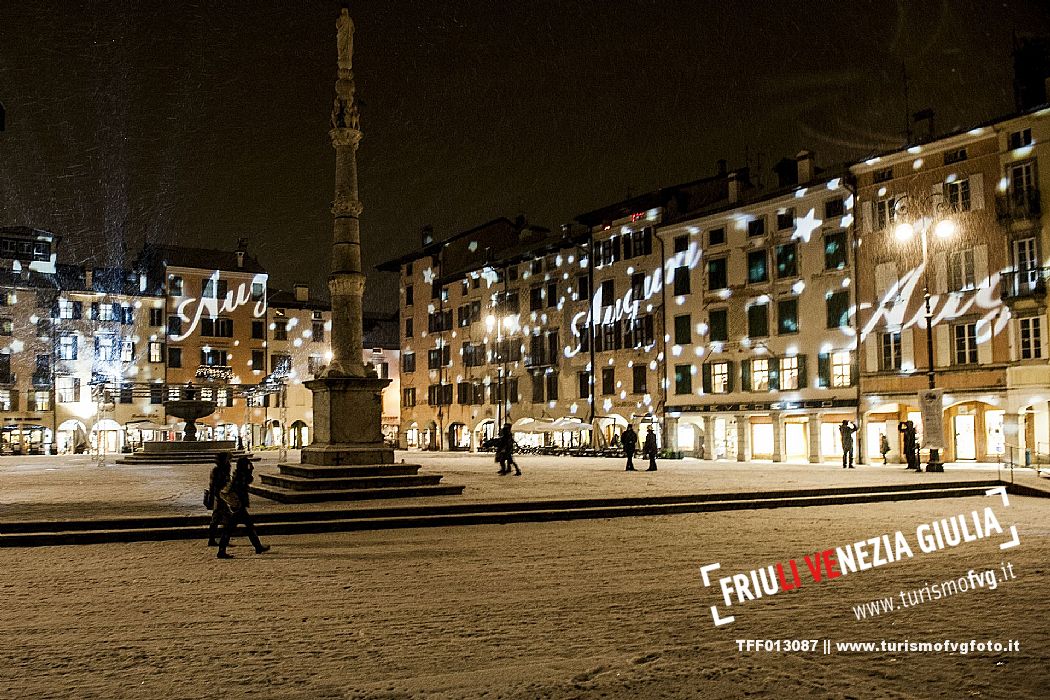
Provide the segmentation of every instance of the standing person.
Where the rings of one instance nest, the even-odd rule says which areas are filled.
[[[515,475],[521,476],[521,470],[513,457],[514,447],[514,442],[510,423],[506,423],[501,430],[499,445],[496,450],[501,453],[502,457],[501,464],[501,474],[510,474],[510,467],[513,466],[515,471]]]
[[[239,523],[244,525],[250,541],[258,555],[267,551],[271,548],[262,544],[257,536],[252,519],[248,511],[249,499],[248,486],[253,480],[253,467],[251,461],[246,457],[242,457],[237,460],[236,468],[228,486],[221,493],[222,498],[226,503],[230,512],[223,526],[223,530],[219,544],[218,558],[233,558],[226,551],[230,538],[235,527]]]
[[[215,537],[219,527],[225,522],[229,515],[228,507],[220,495],[230,480],[231,472],[231,456],[229,452],[218,452],[216,456],[216,463],[210,473],[209,486],[212,514],[208,532],[208,546],[218,546]]]
[[[847,420],[843,420],[839,427],[840,434],[843,453],[843,468],[854,468],[853,461],[853,434],[858,430],[856,425]]]
[[[621,441],[626,457],[626,471],[636,471],[633,461],[633,458],[637,448],[638,437],[632,426],[628,425],[622,436]]]
[[[647,471],[657,471],[656,457],[658,450],[656,436],[650,424],[643,446],[643,456],[648,457],[649,461],[649,466]]]
[[[888,463],[888,454],[890,451],[890,445],[887,437],[885,433],[880,433],[880,452],[882,455],[884,461],[884,465]]]
[[[915,426],[912,420],[898,422],[898,430],[903,436],[904,449],[907,465],[906,469],[920,471],[917,454],[917,438]]]

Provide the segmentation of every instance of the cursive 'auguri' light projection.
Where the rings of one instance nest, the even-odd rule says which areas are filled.
[[[265,289],[266,275],[258,274],[249,282],[242,282],[234,289],[229,290],[221,300],[217,297],[186,298],[179,304],[177,312],[183,323],[184,332],[180,335],[172,335],[171,340],[176,342],[184,340],[193,334],[206,312],[214,319],[225,313],[231,313],[238,308],[252,301],[252,289],[255,284],[261,284]],[[255,304],[253,315],[257,318],[265,317],[266,310],[266,299],[264,294]],[[219,271],[214,271],[210,278],[211,282],[210,289],[218,289]]]

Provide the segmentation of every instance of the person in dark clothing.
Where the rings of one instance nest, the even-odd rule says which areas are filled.
[[[236,468],[228,486],[221,492],[221,496],[229,509],[229,515],[225,520],[219,545],[218,558],[233,558],[226,551],[232,533],[237,524],[243,524],[251,543],[258,555],[267,551],[271,548],[262,544],[257,536],[252,519],[248,511],[249,499],[248,487],[253,480],[253,467],[250,460],[246,457],[242,457],[237,460]]]
[[[514,441],[510,423],[506,423],[501,430],[497,452],[501,467],[500,474],[510,474],[510,469],[512,465],[516,475],[521,475],[521,471],[513,456],[514,448]]]
[[[231,456],[229,452],[219,452],[216,456],[216,463],[210,474],[209,487],[212,503],[212,515],[208,532],[208,546],[217,546],[216,536],[218,529],[229,516],[229,509],[220,496],[222,491],[230,481],[231,471]]]
[[[647,471],[656,471],[657,467],[656,458],[658,450],[656,436],[651,425],[649,426],[643,447],[643,456],[649,458],[649,466]]]
[[[621,443],[626,456],[626,471],[636,471],[633,461],[633,458],[637,448],[638,437],[632,426],[629,425],[621,437]]]
[[[840,434],[843,453],[843,468],[854,468],[853,461],[853,435],[858,429],[856,425],[847,420],[843,420],[839,427]]]
[[[888,454],[890,451],[890,445],[887,437],[884,433],[880,433],[880,452],[884,460],[884,465],[888,463]]]
[[[917,432],[913,421],[912,420],[898,422],[898,430],[903,436],[903,445],[906,459],[908,466],[905,468],[909,470],[921,471],[917,453]]]

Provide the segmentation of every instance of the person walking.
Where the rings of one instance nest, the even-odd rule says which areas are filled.
[[[208,489],[212,512],[208,533],[208,547],[217,546],[216,536],[218,529],[229,516],[229,509],[224,500],[219,496],[230,480],[231,472],[231,453],[223,451],[216,454],[216,464],[211,470]]]
[[[890,451],[890,445],[887,437],[885,433],[880,433],[880,452],[882,456],[884,461],[884,465],[888,463],[888,454]]]
[[[857,426],[853,423],[847,420],[843,420],[839,427],[840,434],[843,453],[843,468],[854,468],[853,461],[853,435],[857,430]]]
[[[229,515],[224,522],[223,529],[219,544],[218,558],[227,559],[232,557],[226,550],[233,531],[237,524],[243,524],[246,530],[247,535],[257,554],[261,554],[269,550],[269,546],[263,545],[259,539],[255,530],[253,521],[248,511],[249,499],[248,487],[254,479],[252,462],[246,457],[240,457],[237,461],[236,467],[230,482],[220,494],[229,509]]]
[[[636,471],[633,461],[633,458],[637,448],[638,436],[631,425],[628,425],[621,438],[621,442],[626,456],[626,471]]]
[[[514,442],[510,423],[506,423],[501,430],[499,443],[497,450],[500,456],[501,469],[500,474],[510,474],[510,469],[512,465],[515,471],[515,475],[520,476],[522,473],[513,456],[514,448]]]
[[[903,444],[907,465],[906,469],[909,470],[921,471],[917,453],[917,439],[916,428],[912,420],[898,422],[898,430],[903,436]]]
[[[649,466],[647,471],[656,471],[657,467],[656,458],[658,450],[656,436],[650,424],[643,446],[643,457],[648,457],[649,461]]]

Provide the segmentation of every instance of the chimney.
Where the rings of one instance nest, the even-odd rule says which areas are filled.
[[[236,251],[237,261],[237,265],[239,269],[244,268],[244,260],[246,253],[247,239],[242,237],[238,239],[238,246]]]
[[[93,270],[89,269],[84,269],[84,281],[85,289],[89,290],[93,288]]]
[[[738,179],[738,174],[735,170],[733,173],[729,173],[727,179],[727,201],[730,203],[734,203],[738,201],[740,196],[740,183]]]
[[[421,229],[421,235],[422,247],[427,247],[434,243],[434,235],[433,226],[429,224],[424,224]]]
[[[802,150],[796,155],[797,171],[797,184],[804,185],[812,181],[814,177],[814,172],[813,153],[807,150]]]
[[[716,175],[722,176],[727,174],[727,161],[724,159],[719,159],[716,164]]]
[[[309,289],[308,285],[302,284],[294,284],[294,294],[296,302],[305,302],[309,301]]]

